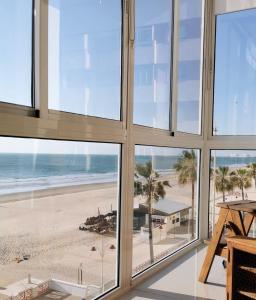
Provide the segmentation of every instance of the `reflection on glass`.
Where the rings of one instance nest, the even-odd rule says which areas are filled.
[[[256,44],[255,40],[256,16],[256,9],[243,11],[221,15],[217,17],[216,50],[215,79],[214,108],[214,122],[213,133],[216,135],[256,135],[256,120],[255,116],[256,108],[255,96],[256,92]]]
[[[170,92],[171,46],[172,0],[136,0],[136,28],[135,51],[134,98],[134,122],[135,124],[164,129],[169,129]]]
[[[120,118],[121,72],[121,39],[122,15],[121,0],[102,0],[98,1],[92,0],[76,0],[72,1],[68,0],[49,0],[49,74],[49,108],[51,109],[74,113],[119,120]]]
[[[195,134],[201,134],[201,80],[202,72],[201,68],[202,62],[202,20],[204,14],[203,7],[203,0],[197,0],[193,1],[187,0],[180,0],[179,41],[178,72],[178,92],[177,115],[177,130],[183,132]]]
[[[242,200],[252,200],[256,201],[256,151],[244,150],[211,150],[211,157],[210,180],[210,192],[209,215],[209,233],[211,237],[216,222],[217,222],[219,215],[219,208],[215,205],[220,202],[224,202]],[[255,221],[251,228],[250,236],[256,237],[256,224]]]
[[[0,101],[27,106],[32,106],[31,91],[31,81],[32,75],[31,73],[32,59],[31,55],[32,51],[32,0],[0,0],[0,34],[1,38],[0,49]]]
[[[91,299],[117,285],[117,258],[118,244],[117,223],[118,217],[119,156],[120,146],[112,144],[74,142],[11,138],[0,138],[0,250],[0,292],[13,298],[19,293],[26,295],[21,299],[31,299],[29,289],[32,289],[33,298],[42,293],[49,293],[48,298],[56,298],[56,292],[60,293],[66,290],[62,297],[67,298],[69,293],[73,295],[74,299]],[[34,283],[29,285],[28,281]]]
[[[198,203],[198,172],[200,155],[199,150],[172,148],[141,146],[136,146],[135,153],[135,166],[134,189],[135,193],[134,198],[134,212],[133,227],[134,231],[133,240],[133,274],[139,273],[152,264],[167,256],[197,237],[197,233],[198,215],[197,211]]]

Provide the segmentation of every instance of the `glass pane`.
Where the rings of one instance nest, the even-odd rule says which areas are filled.
[[[92,0],[49,0],[49,74],[49,109],[119,120],[120,116],[121,74],[121,43],[122,13],[121,0],[102,0],[98,1]]]
[[[31,80],[32,76],[31,72],[32,68],[32,0],[0,0],[0,34],[1,38],[0,49],[0,101],[5,102],[27,106],[32,106],[31,91]]]
[[[202,41],[203,29],[202,31],[204,14],[203,5],[203,0],[180,0],[179,33],[178,80],[177,95],[178,99],[177,108],[177,131],[195,134],[201,134],[201,108],[202,72],[202,56],[203,52]]]
[[[135,52],[134,96],[134,122],[135,124],[164,129],[169,129],[170,93],[171,46],[172,14],[172,0],[136,0],[136,29]]]
[[[256,201],[256,151],[246,150],[211,150],[211,157],[210,180],[210,192],[209,215],[209,233],[211,237],[216,222],[217,222],[219,215],[219,208],[215,206],[218,202],[223,202],[245,200],[252,200]],[[250,235],[256,238],[256,222],[254,222],[251,228]]]
[[[255,32],[256,24],[256,9],[249,10],[221,15],[217,17],[216,48],[215,79],[214,108],[214,122],[213,133],[216,135],[256,135],[256,120],[255,116],[256,106],[255,98],[256,88],[256,36]]]
[[[134,189],[135,190],[134,201],[133,238],[133,274],[136,274],[197,238],[198,234],[198,188],[199,164],[200,154],[199,150],[172,148],[141,146],[136,146],[135,153],[135,166]]]
[[[91,299],[117,285],[118,222],[119,168],[119,158],[120,146],[115,144],[92,143],[14,138],[0,138],[0,251],[0,293],[13,297],[20,295],[18,299],[32,299],[21,296],[31,294],[36,296],[44,292],[48,294],[47,298],[66,298],[71,294],[74,299]]]

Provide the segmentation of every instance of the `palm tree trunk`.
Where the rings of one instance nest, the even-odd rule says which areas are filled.
[[[191,202],[192,208],[192,218],[191,223],[192,221],[191,225],[192,235],[192,239],[194,239],[194,200],[195,194],[194,196],[195,192],[195,184],[193,180],[192,183],[192,204]]]
[[[244,189],[242,185],[241,189],[242,193],[242,200],[244,200]]]
[[[150,255],[150,259],[151,263],[154,263],[154,255],[153,244],[153,240],[152,223],[152,206],[151,199],[149,199],[148,202],[148,208],[149,224],[149,241]]]
[[[256,176],[254,176],[255,188],[256,190]]]
[[[223,202],[225,202],[225,193],[224,188],[222,192],[223,194]]]

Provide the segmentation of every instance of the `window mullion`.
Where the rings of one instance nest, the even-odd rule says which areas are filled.
[[[174,0],[173,3],[174,8],[173,15],[174,20],[173,23],[173,34],[172,45],[173,53],[172,62],[173,60],[172,67],[172,101],[171,106],[170,121],[171,131],[175,133],[177,130],[177,115],[178,83],[178,65],[179,43],[179,4],[180,6],[179,0]]]
[[[35,83],[35,107],[39,112],[40,118],[48,119],[48,2],[46,1],[35,0],[35,8],[36,12],[35,21]]]

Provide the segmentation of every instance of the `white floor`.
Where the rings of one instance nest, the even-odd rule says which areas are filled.
[[[222,263],[223,259],[220,257],[216,257],[213,264],[208,280],[207,284],[198,283],[198,277],[206,252],[206,247],[199,247],[182,258],[176,261],[169,267],[137,287],[120,300],[202,300],[226,300],[226,270],[223,268]]]

